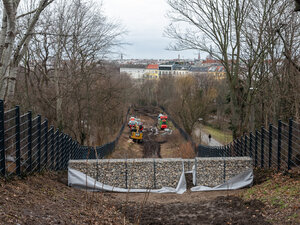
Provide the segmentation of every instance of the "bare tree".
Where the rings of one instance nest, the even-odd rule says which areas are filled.
[[[127,76],[125,80],[120,75],[118,70],[104,62],[107,55],[113,52],[114,48],[122,44],[121,40],[124,30],[120,24],[109,21],[103,14],[99,5],[92,1],[88,2],[79,0],[70,1],[62,0],[53,4],[45,10],[38,23],[33,34],[33,42],[29,47],[28,57],[23,57],[23,64],[26,71],[25,88],[29,94],[28,101],[40,100],[35,102],[35,106],[39,105],[39,112],[43,112],[48,117],[53,118],[53,122],[60,128],[70,133],[83,144],[95,144],[103,141],[108,132],[115,132],[115,129],[106,130],[113,124],[118,124],[114,127],[119,128],[128,105],[125,85],[130,81]],[[113,119],[113,123],[107,123],[109,116]],[[18,87],[23,88],[21,80]],[[120,110],[113,112],[117,106]],[[90,135],[92,131],[95,135]]]
[[[53,0],[40,0],[38,4],[37,8],[30,12],[17,16],[20,0],[2,0],[3,5],[2,26],[0,36],[0,59],[1,63],[0,74],[1,83],[0,92],[0,98],[7,101],[14,96],[17,74],[18,67],[22,58],[26,52],[29,43],[32,37],[32,32],[42,12]],[[33,15],[28,27],[27,27],[17,44],[16,41],[16,27],[17,19],[30,14],[34,14]]]
[[[181,1],[177,0],[169,0],[168,2],[172,9],[169,17],[176,23],[182,23],[190,25],[185,31],[180,30],[176,25],[172,25],[166,30],[166,34],[170,37],[176,40],[176,44],[172,47],[177,50],[188,49],[198,49],[207,52],[219,60],[223,65],[225,69],[230,90],[232,116],[232,125],[234,136],[237,136],[243,133],[244,125],[244,106],[245,90],[242,82],[239,76],[241,70],[242,32],[242,28],[250,10],[250,2],[246,0],[236,1],[237,0],[222,1],[216,0],[194,1],[185,0]]]
[[[240,136],[249,128],[248,123],[254,128],[254,121],[251,117],[251,109],[253,112],[257,100],[262,93],[263,87],[268,79],[274,75],[270,69],[271,62],[275,62],[275,67],[278,67],[280,59],[270,55],[270,49],[278,45],[278,36],[276,37],[274,26],[275,23],[280,24],[287,16],[290,17],[290,2],[277,0],[268,1],[264,0],[255,1],[247,0],[231,0],[227,1],[213,0],[195,1],[197,0],[167,0],[171,8],[169,15],[173,22],[166,30],[166,35],[175,40],[174,44],[170,46],[173,50],[196,49],[207,52],[222,63],[226,72],[228,85],[230,92],[231,116],[231,126],[234,137]],[[265,101],[261,101],[262,111],[265,111]],[[279,44],[282,48],[282,41]]]

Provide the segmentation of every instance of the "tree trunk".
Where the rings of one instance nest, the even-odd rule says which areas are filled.
[[[56,60],[56,64],[54,73],[55,77],[55,81],[56,97],[56,114],[58,126],[62,131],[63,125],[64,127],[63,120],[62,103],[63,102],[61,90],[60,83],[59,68],[60,62],[59,64],[60,59],[59,58],[61,57],[57,56],[61,53],[57,53]],[[60,44],[59,47],[60,49]]]
[[[0,97],[1,99],[5,99],[7,100],[6,103],[9,103],[9,99],[12,99],[14,95],[15,92],[16,80],[17,75],[18,67],[8,67],[4,76],[2,80],[2,83],[0,91]]]
[[[20,62],[26,51],[31,38],[31,34],[38,20],[41,13],[47,5],[53,1],[41,0],[37,9],[24,35],[21,39],[19,43],[15,43],[16,29],[16,22],[17,20],[16,15],[20,0],[3,0],[3,12],[2,25],[0,37],[0,54],[1,64],[0,77],[1,81],[0,92],[0,98],[5,100],[6,102],[11,100],[9,99],[14,97],[16,81],[18,67]],[[14,46],[16,47],[14,50]]]

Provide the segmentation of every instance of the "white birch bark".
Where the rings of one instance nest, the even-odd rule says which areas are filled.
[[[3,8],[2,23],[0,37],[0,58],[3,54],[3,51],[5,46],[5,42],[7,29],[7,16],[5,8]],[[1,60],[0,69],[2,66],[2,58]]]
[[[14,96],[16,83],[17,73],[18,67],[21,60],[27,50],[27,48],[32,36],[31,34],[38,20],[41,13],[53,0],[41,0],[27,29],[24,35],[16,46],[15,52],[13,56],[13,48],[15,44],[16,28],[16,15],[20,0],[3,0],[4,12],[6,15],[6,19],[4,15],[2,21],[7,20],[7,31],[4,35],[5,30],[5,26],[2,26],[0,37],[0,49],[1,64],[0,77],[1,81],[0,92],[0,98],[6,101]],[[4,39],[4,47],[1,51],[1,42],[2,44]]]

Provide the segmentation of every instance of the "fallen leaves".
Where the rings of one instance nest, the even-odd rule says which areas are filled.
[[[298,170],[291,171],[288,173],[276,173],[274,172],[271,174],[265,171],[258,170],[254,172],[259,178],[263,175],[258,173],[265,173],[269,176],[259,184],[253,186],[253,187],[246,190],[242,193],[242,197],[247,200],[257,199],[263,202],[265,205],[263,216],[277,224],[300,224],[300,171]]]
[[[102,194],[98,193],[96,199],[94,193],[87,193],[67,186],[66,181],[67,174],[59,172],[47,172],[42,175],[38,174],[27,177],[23,179],[19,178],[6,182],[2,180],[0,183],[1,188],[0,193],[0,218],[1,224],[98,224],[123,224],[123,215],[110,205],[110,200]],[[62,180],[65,180],[65,182],[57,182]]]

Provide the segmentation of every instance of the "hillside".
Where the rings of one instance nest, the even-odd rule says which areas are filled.
[[[260,171],[256,171],[255,185],[251,188],[234,191],[200,192],[187,192],[181,195],[175,194],[117,193],[88,193],[84,191],[71,188],[67,186],[67,172],[47,172],[23,178],[18,178],[5,182],[1,179],[0,186],[0,224],[295,224],[299,224],[300,214],[300,186],[299,171],[288,174],[276,173],[267,173]]]
[[[74,189],[67,186],[67,172],[45,172],[47,173],[33,175],[25,178],[18,178],[5,182],[1,179],[0,186],[0,224],[28,224],[32,225],[49,224],[123,224],[122,214],[116,208],[110,204],[109,198],[100,193],[96,194]]]

